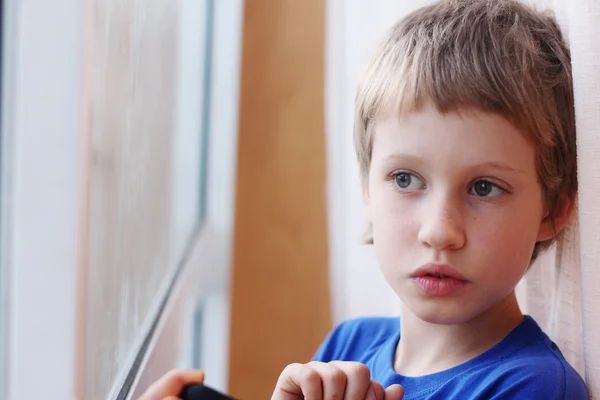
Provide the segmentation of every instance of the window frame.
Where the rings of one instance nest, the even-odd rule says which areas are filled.
[[[66,0],[28,2],[5,0],[4,9],[2,91],[1,272],[0,327],[6,328],[0,338],[7,353],[0,361],[6,385],[0,385],[0,396],[9,400],[38,397],[42,387],[47,398],[82,398],[85,361],[85,269],[86,223],[87,169],[85,112],[86,85],[84,75],[89,56],[86,41],[92,19],[90,3]],[[140,332],[139,346],[148,350],[132,349],[131,365],[116,380],[130,386],[116,384],[112,393],[118,398],[132,398],[166,370],[178,366],[193,366],[195,358],[191,351],[199,341],[206,345],[201,357],[201,366],[212,372],[207,382],[220,389],[226,389],[228,368],[229,286],[234,217],[238,106],[243,0],[214,1],[214,50],[211,63],[212,74],[207,132],[210,148],[207,154],[206,199],[204,222],[198,226],[179,267],[165,278],[146,332]],[[203,326],[210,327],[195,337],[193,320],[199,305],[203,308]]]

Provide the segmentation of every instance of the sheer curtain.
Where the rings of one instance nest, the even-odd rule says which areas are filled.
[[[576,107],[579,162],[579,211],[563,240],[539,258],[517,290],[520,301],[526,313],[531,314],[559,346],[570,363],[585,377],[594,398],[600,397],[600,345],[594,339],[600,336],[600,294],[594,290],[600,274],[596,267],[600,261],[600,248],[595,245],[600,239],[600,207],[596,200],[600,195],[600,159],[594,156],[600,152],[600,24],[600,2],[596,0],[582,0],[575,2],[564,0],[527,0],[540,9],[552,8],[571,46]],[[428,0],[403,1],[381,0],[366,2],[359,0],[327,0],[326,84],[326,126],[328,142],[330,247],[333,307],[335,322],[361,315],[397,314],[397,301],[379,274],[371,247],[360,245],[360,237],[364,224],[360,199],[359,180],[351,140],[354,92],[359,72],[375,40],[396,20],[416,8],[432,2]]]
[[[581,312],[583,325],[583,355],[586,378],[595,397],[600,397],[600,346],[597,339],[600,335],[600,296],[595,282],[600,278],[598,267],[600,255],[597,243],[600,238],[600,206],[597,199],[600,192],[600,161],[597,154],[600,149],[600,26],[598,22],[600,15],[600,3],[596,0],[584,0],[568,3],[567,14],[572,56],[578,144],[579,180],[580,190],[579,237],[581,261],[580,266],[580,276],[576,278],[580,288],[581,308],[571,310],[575,313]],[[565,268],[573,266],[566,263]]]

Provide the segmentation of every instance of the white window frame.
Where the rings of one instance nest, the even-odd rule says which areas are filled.
[[[50,399],[82,399],[83,363],[83,283],[86,274],[81,269],[84,217],[85,174],[82,167],[85,163],[82,111],[84,55],[87,16],[84,2],[73,0],[4,0],[4,21],[2,109],[2,234],[1,241],[2,271],[1,326],[4,330],[2,346],[7,351],[0,360],[0,367],[5,373],[0,379],[0,398],[11,400],[43,397]],[[146,384],[169,368],[189,365],[193,357],[188,354],[195,338],[191,337],[191,319],[198,301],[204,302],[206,328],[200,341],[208,345],[202,353],[201,365],[209,371],[206,382],[222,390],[227,387],[229,312],[229,283],[233,230],[235,176],[237,153],[237,127],[243,0],[219,0],[215,2],[214,39],[218,45],[213,46],[210,139],[205,220],[160,315],[156,319],[155,334],[148,338],[148,351],[142,359],[127,398],[131,398],[143,390]],[[175,342],[168,328],[174,324],[181,327]],[[164,294],[169,290],[171,275],[163,286]],[[177,353],[175,359],[159,355]],[[157,312],[162,304],[159,298],[155,308]]]

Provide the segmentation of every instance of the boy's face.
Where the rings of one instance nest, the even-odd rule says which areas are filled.
[[[506,300],[528,268],[536,241],[549,239],[552,235],[550,224],[546,219],[541,187],[536,173],[534,148],[515,127],[502,117],[473,110],[443,115],[430,105],[415,113],[377,122],[373,138],[372,161],[368,178],[363,187],[363,195],[368,215],[373,227],[373,237],[376,254],[386,280],[409,309],[423,320],[440,324],[455,324],[467,322]]]

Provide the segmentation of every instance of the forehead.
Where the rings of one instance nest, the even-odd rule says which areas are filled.
[[[455,164],[466,163],[508,162],[518,168],[529,168],[534,166],[535,148],[521,131],[503,117],[499,115],[474,109],[466,109],[441,113],[431,104],[426,104],[417,111],[378,119],[375,123],[372,138],[372,162],[393,157],[398,154],[407,154],[446,163],[451,162]]]

